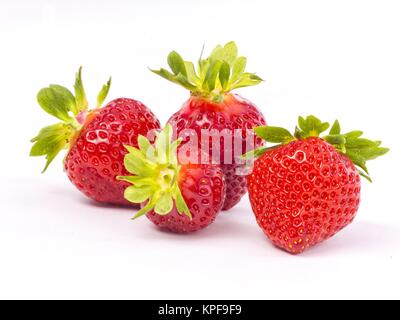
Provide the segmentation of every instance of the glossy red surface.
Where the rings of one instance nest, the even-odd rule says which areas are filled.
[[[217,130],[221,132],[226,129],[232,131],[238,129],[242,129],[242,149],[234,154],[242,154],[246,152],[246,145],[245,143],[248,138],[253,139],[256,147],[261,145],[262,141],[254,136],[253,129],[254,127],[266,124],[264,117],[254,104],[237,95],[230,94],[226,96],[224,103],[214,103],[199,97],[191,97],[183,106],[180,111],[173,115],[169,121],[173,126],[179,135],[187,129],[191,129],[195,131],[198,137],[201,137],[202,130]],[[238,175],[237,170],[244,166],[238,160],[233,157],[233,161],[227,161],[224,156],[225,149],[225,145],[223,141],[220,142],[220,159],[216,159],[220,162],[225,175],[226,187],[226,200],[223,206],[223,210],[228,210],[236,205],[247,191],[245,180],[244,176]],[[210,155],[212,144],[210,141]],[[200,147],[200,139],[199,140],[199,149]],[[231,150],[233,152],[238,150]]]
[[[197,231],[206,227],[213,223],[221,209],[225,199],[225,189],[224,176],[222,170],[218,166],[208,165],[183,165],[178,179],[180,189],[188,207],[192,215],[192,221],[185,215],[180,215],[175,207],[172,212],[164,216],[159,215],[154,212],[149,213],[147,216],[154,224],[163,229],[178,233],[187,233]]]
[[[299,253],[311,246],[331,237],[352,222],[356,215],[360,201],[360,177],[353,163],[345,156],[339,153],[330,145],[321,139],[317,138],[310,138],[303,141],[296,141],[284,146],[269,151],[256,161],[253,172],[248,177],[249,194],[252,207],[259,225],[274,244],[292,253]]]
[[[133,205],[124,199],[123,193],[128,184],[117,180],[117,176],[129,174],[124,167],[124,157],[127,152],[124,145],[137,146],[137,138],[139,134],[146,136],[149,130],[160,128],[160,123],[153,113],[143,104],[135,100],[122,98],[113,101],[103,108],[95,111],[87,117],[84,127],[70,149],[65,161],[65,169],[71,182],[88,197],[98,202],[122,205]]]

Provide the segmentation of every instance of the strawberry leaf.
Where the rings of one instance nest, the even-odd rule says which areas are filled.
[[[224,61],[221,66],[220,68],[219,77],[220,82],[223,89],[226,89],[229,83],[230,74],[231,70],[230,69],[230,65],[226,62]]]
[[[324,137],[324,140],[332,145],[340,152],[344,154],[359,168],[360,175],[370,181],[371,181],[367,166],[367,161],[375,159],[386,154],[390,150],[387,148],[383,148],[380,141],[373,141],[362,137],[363,133],[362,131],[352,131],[344,134],[340,134],[340,129],[339,122],[336,121],[330,131],[330,134]]]
[[[329,123],[325,122],[321,122],[321,120],[312,115],[305,118],[304,118],[300,116],[298,120],[298,129],[296,133],[296,137],[301,138],[315,137],[319,137],[321,133],[325,132],[330,126]]]
[[[234,43],[233,41],[226,44],[223,49],[221,60],[226,62],[230,65],[234,65],[232,64],[237,60],[238,54],[238,48],[235,42]]]
[[[82,111],[87,110],[88,106],[88,102],[87,100],[85,91],[82,80],[82,68],[81,66],[76,74],[76,78],[74,86],[75,91],[76,107],[76,112],[73,113],[76,115]]]
[[[183,197],[180,189],[176,187],[175,192],[175,200],[177,209],[180,215],[184,214],[190,218],[191,220],[192,218],[192,216],[190,211]]]
[[[200,80],[197,74],[193,63],[188,61],[184,61],[187,74],[187,78],[188,82],[194,84],[198,85],[200,82]]]
[[[343,135],[345,136],[347,140],[354,139],[356,139],[362,136],[363,134],[363,132],[361,131],[352,131]]]
[[[256,159],[262,156],[267,151],[267,147],[260,147],[262,148],[255,149],[246,153],[241,156],[243,160],[251,160]]]
[[[69,125],[65,123],[59,123],[54,125],[43,128],[36,137],[31,140],[34,144],[31,149],[30,156],[36,157],[37,156],[46,156],[46,164],[43,173],[45,172],[51,163],[60,151],[68,146],[69,142],[75,133],[74,128]]]
[[[373,160],[388,153],[389,149],[381,146],[381,141],[374,141],[362,137],[363,132],[358,130],[342,134],[340,124],[338,120],[336,120],[330,130],[328,135],[323,137],[326,142],[330,144],[339,152],[345,155],[357,166],[361,176],[371,181],[367,165],[367,161]],[[249,152],[242,156],[246,159],[258,158],[270,150],[291,142],[297,139],[301,140],[313,137],[318,137],[330,127],[329,123],[323,122],[314,116],[298,117],[298,126],[296,127],[294,137],[288,130],[278,127],[266,126],[258,127],[254,129],[256,135],[268,142],[277,144],[271,147],[263,147]]]
[[[149,202],[140,210],[137,213],[134,217],[133,220],[137,219],[142,216],[147,214],[154,209],[155,206],[158,198],[158,194],[156,192]]]
[[[129,176],[119,177],[116,179],[133,184],[125,190],[125,199],[134,203],[142,203],[147,202],[144,208],[134,217],[137,218],[154,210],[155,213],[161,215],[167,215],[174,209],[174,200],[179,213],[185,212],[190,217],[190,213],[180,191],[178,183],[179,179],[180,168],[177,157],[177,148],[181,142],[181,140],[172,141],[173,129],[171,125],[167,125],[162,131],[158,133],[153,147],[145,136],[138,136],[139,149],[134,147],[126,146],[128,153],[124,159],[125,169],[135,176]]]
[[[256,85],[262,82],[263,80],[258,76],[254,74],[250,73],[243,73],[240,77],[235,83],[231,85],[231,88],[234,89],[242,88]]]
[[[169,81],[174,83],[180,85],[188,90],[193,91],[194,91],[198,88],[193,84],[185,77],[180,73],[176,75],[172,74],[172,73],[165,69],[162,69],[158,70],[150,70],[154,73],[160,76],[165,79],[169,80]]]
[[[141,135],[139,135],[138,138],[138,145],[140,149],[141,153],[145,155],[147,159],[154,162],[155,160],[155,149],[147,138]]]
[[[245,72],[247,61],[246,57],[238,57],[238,49],[235,42],[230,42],[223,46],[219,45],[214,48],[209,57],[203,59],[203,51],[196,70],[193,63],[186,61],[175,51],[170,53],[167,60],[169,66],[172,72],[165,69],[151,70],[154,73],[162,77],[191,91],[192,95],[201,96],[205,98],[209,98],[216,103],[223,103],[225,94],[235,89],[256,85],[263,81],[260,77],[252,73]]]
[[[262,126],[254,129],[255,132],[257,136],[263,139],[268,142],[275,143],[281,143],[279,144],[287,143],[294,140],[295,138],[289,131],[283,128],[278,127],[266,126]]]
[[[135,186],[131,186],[127,188],[126,187],[124,194],[125,199],[133,203],[140,203],[144,202],[151,197],[153,190],[150,186],[141,187]]]
[[[359,173],[361,177],[365,178],[367,180],[371,183],[373,182],[369,175],[360,170],[358,170]]]
[[[158,200],[155,206],[155,210],[154,208],[155,213],[159,214],[160,215],[166,215],[172,211],[174,203],[173,204],[173,200],[171,194],[167,193],[164,193]]]
[[[232,75],[231,80],[230,78],[231,83],[236,83],[245,71],[247,63],[247,58],[243,57],[239,57],[233,64],[232,71]]]
[[[130,173],[135,174],[143,173],[144,174],[149,175],[151,174],[153,169],[154,169],[154,164],[145,158],[144,157],[142,153],[138,150],[136,148],[137,152],[132,152],[132,151],[126,155],[124,159],[124,163],[125,167]]]
[[[38,102],[42,109],[51,115],[65,122],[71,122],[74,120],[69,113],[71,112],[75,114],[76,110],[76,106],[75,99],[73,95],[67,88],[57,85],[50,85],[50,86],[39,91],[37,98]]]
[[[68,89],[59,85],[52,85],[39,91],[37,95],[37,100],[42,109],[49,114],[63,121],[64,122],[55,125],[43,128],[38,135],[31,142],[35,143],[31,150],[31,156],[46,156],[47,161],[44,172],[52,161],[61,150],[69,147],[70,142],[82,128],[82,125],[78,122],[77,118],[81,112],[87,110],[88,104],[82,81],[82,68],[81,66],[76,74],[74,87],[75,95]],[[103,103],[109,91],[111,80],[103,87],[98,97],[98,107]]]
[[[335,121],[330,131],[329,135],[340,135],[341,131],[341,129],[340,124],[338,120],[335,120]]]
[[[207,92],[212,92],[215,88],[217,78],[220,71],[221,66],[223,62],[220,60],[214,60],[216,61],[212,61],[205,77],[203,84],[203,89]]]
[[[101,107],[106,99],[108,95],[110,88],[112,80],[111,77],[110,77],[107,83],[108,84],[103,85],[103,86],[98,95],[97,100],[97,108]]]
[[[172,71],[175,75],[181,74],[185,77],[187,77],[187,73],[185,63],[181,56],[175,51],[174,51],[170,53],[167,60],[168,60],[168,63]]]

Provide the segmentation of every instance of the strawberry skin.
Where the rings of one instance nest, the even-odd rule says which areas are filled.
[[[247,100],[237,95],[232,94],[233,90],[256,85],[264,81],[255,74],[246,71],[247,58],[238,54],[238,48],[234,42],[229,42],[223,46],[219,45],[214,48],[210,55],[206,58],[201,57],[196,67],[194,63],[184,60],[175,50],[169,54],[167,61],[171,71],[162,68],[158,70],[151,70],[156,74],[169,81],[179,85],[190,91],[191,97],[184,105],[169,121],[182,139],[193,131],[197,134],[198,148],[208,142],[202,140],[202,131],[208,132],[210,136],[220,135],[230,138],[232,143],[228,143],[231,150],[235,157],[228,159],[224,159],[223,152],[229,152],[221,141],[220,148],[221,157],[214,156],[214,163],[221,164],[227,186],[227,196],[222,210],[228,210],[235,206],[247,191],[243,162],[239,157],[253,147],[245,144],[247,138],[252,139],[254,127],[265,125],[264,117],[257,107]],[[233,130],[242,130],[242,150],[235,150],[234,138],[239,145]],[[254,145],[260,146],[260,139]],[[198,163],[206,164],[204,160]],[[213,156],[210,149],[209,156]]]
[[[138,140],[139,148],[127,147],[128,152],[124,160],[125,166],[130,175],[117,177],[121,180],[131,184],[125,191],[125,198],[132,203],[137,203],[141,205],[141,210],[135,215],[134,220],[144,215],[159,228],[178,233],[189,233],[203,229],[213,223],[225,200],[225,184],[223,171],[218,165],[193,163],[183,150],[179,147],[182,141],[180,139],[173,141],[173,127],[168,123],[165,128],[156,134],[156,141],[152,144],[145,136],[139,136]]]
[[[58,119],[58,123],[42,128],[36,137],[30,141],[34,144],[31,149],[30,155],[35,157],[46,156],[46,165],[43,171],[44,173],[57,155],[63,150],[68,150],[64,163],[65,170],[71,182],[83,193],[90,198],[99,202],[120,205],[133,205],[124,199],[124,191],[130,184],[117,180],[116,177],[127,174],[124,165],[124,157],[127,152],[125,145],[138,146],[138,135],[147,135],[151,130],[160,128],[160,123],[154,114],[143,104],[135,100],[123,98],[117,99],[102,107],[107,97],[111,84],[111,78],[101,89],[98,95],[96,108],[90,109],[83,84],[81,67],[75,76],[74,93],[64,86],[56,85],[51,85],[40,90],[36,97],[41,108],[47,113]]]
[[[160,128],[160,123],[154,114],[142,103],[132,99],[120,98],[109,103],[104,108],[93,111],[88,117],[76,140],[71,146],[65,161],[65,169],[70,180],[80,191],[90,198],[99,202],[120,205],[130,205],[128,201],[124,199],[124,191],[128,184],[122,181],[117,181],[115,177],[128,174],[122,163],[127,152],[124,145],[129,145],[137,147],[137,138],[139,134],[146,136],[150,130],[156,130]]]
[[[297,254],[333,236],[352,222],[356,215],[360,204],[361,176],[371,181],[366,163],[387,153],[389,149],[382,147],[380,141],[373,141],[362,137],[363,131],[351,131],[343,134],[338,120],[334,122],[327,136],[319,137],[330,127],[330,123],[324,122],[313,116],[300,117],[294,135],[284,128],[270,126],[258,127],[254,130],[257,136],[276,145],[261,148],[245,155],[246,158],[257,157],[252,173],[247,178],[251,205],[259,225],[270,240],[277,246],[293,254]]]
[[[184,199],[191,213],[192,219],[185,215],[180,215],[175,206],[168,215],[164,216],[157,214],[153,211],[147,214],[148,219],[154,223],[157,227],[177,233],[185,233],[194,232],[203,229],[212,224],[220,211],[224,202],[225,194],[225,189],[224,176],[222,171],[219,167],[210,165],[183,165],[178,178],[178,183]]]
[[[253,172],[248,177],[248,185],[251,204],[258,223],[267,236],[276,245],[292,253],[301,253],[307,248],[331,237],[352,222],[356,215],[360,202],[360,177],[352,161],[344,155],[338,153],[335,148],[319,138],[307,138],[309,139],[296,141],[267,152],[255,162]]]
[[[264,117],[254,104],[236,94],[227,94],[223,103],[216,103],[200,97],[191,97],[184,105],[180,111],[173,115],[168,122],[174,127],[178,136],[180,136],[189,130],[194,130],[199,138],[204,130],[215,130],[219,133],[226,129],[233,133],[236,129],[243,129],[242,142],[242,150],[233,150],[233,146],[229,144],[230,151],[232,155],[231,159],[225,159],[225,146],[224,141],[220,141],[220,159],[214,159],[220,164],[225,176],[225,180],[227,188],[226,193],[226,199],[222,210],[228,210],[235,206],[247,192],[246,176],[237,174],[237,171],[245,165],[234,158],[234,153],[241,155],[246,152],[246,142],[249,138],[254,140],[254,144],[256,148],[262,146],[262,140],[254,136],[252,128],[266,124]],[[210,157],[212,154],[212,145],[210,142]],[[198,148],[201,149],[201,142],[199,139]]]

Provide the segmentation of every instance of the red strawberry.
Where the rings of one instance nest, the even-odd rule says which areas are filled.
[[[200,59],[197,74],[193,63],[184,61],[178,53],[174,52],[170,53],[168,60],[172,73],[164,69],[153,72],[191,91],[191,97],[175,115],[168,121],[175,129],[179,137],[184,137],[196,134],[196,147],[205,149],[215,163],[219,163],[224,172],[227,188],[227,196],[222,210],[227,210],[235,206],[246,192],[246,180],[241,170],[245,166],[241,160],[240,155],[251,149],[255,144],[258,148],[261,144],[261,140],[256,140],[252,129],[258,126],[265,125],[264,117],[254,104],[239,96],[229,93],[234,89],[258,84],[262,81],[257,75],[245,72],[247,59],[243,57],[238,57],[238,51],[235,43],[231,42],[224,46],[217,46],[207,59]],[[212,137],[217,137],[216,145],[219,150],[219,154],[212,154]],[[208,133],[210,137],[204,141],[200,140],[204,131]],[[233,139],[240,139],[238,144],[239,148],[234,148]],[[226,140],[219,139],[219,135],[224,135]],[[235,129],[239,134],[235,137]]]
[[[125,157],[125,166],[132,175],[118,178],[134,185],[127,188],[125,192],[126,199],[134,203],[141,203],[142,209],[136,214],[135,219],[145,214],[158,227],[178,233],[184,233],[193,232],[204,228],[213,223],[225,200],[225,186],[223,173],[219,166],[211,165],[191,164],[184,154],[177,156],[177,151],[180,141],[171,142],[173,130],[169,124],[165,129],[159,133],[154,148],[145,137],[139,136],[139,143],[140,149],[128,147],[129,152]]]
[[[319,138],[320,134],[328,129],[329,125],[312,116],[305,118],[300,117],[298,127],[294,136],[284,129],[275,127],[260,127],[255,129],[257,135],[269,142],[279,144],[270,148],[263,148],[256,151],[256,155],[261,156],[255,163],[253,171],[248,177],[249,194],[252,207],[259,225],[274,244],[292,253],[299,253],[312,246],[331,237],[352,222],[356,215],[360,202],[360,175],[370,180],[366,166],[366,161],[374,159],[388,152],[388,149],[380,147],[381,142],[364,139],[360,130],[341,135],[339,121],[335,122],[329,134],[323,138]]]
[[[151,111],[140,102],[130,99],[116,99],[103,108],[99,108],[103,103],[108,93],[111,81],[103,87],[98,97],[97,109],[88,110],[88,104],[82,83],[81,68],[77,74],[75,86],[75,96],[66,88],[59,86],[53,85],[40,91],[38,95],[38,102],[45,111],[61,120],[58,124],[42,129],[37,137],[31,141],[35,143],[31,151],[31,156],[46,156],[47,162],[44,172],[56,156],[62,149],[67,148],[68,152],[64,164],[68,177],[76,187],[88,197],[99,202],[126,205],[130,203],[124,199],[124,190],[129,184],[116,180],[116,176],[128,174],[123,165],[123,160],[126,153],[125,144],[137,146],[137,138],[139,134],[147,134],[149,130],[160,128],[160,123]]]

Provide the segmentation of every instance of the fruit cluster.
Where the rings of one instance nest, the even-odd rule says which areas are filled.
[[[190,98],[177,113],[173,115],[163,129],[154,113],[139,101],[125,98],[116,99],[103,106],[110,89],[111,79],[102,87],[97,99],[97,107],[90,110],[83,85],[81,68],[77,73],[73,93],[63,86],[51,85],[38,93],[37,99],[43,110],[61,121],[56,124],[43,128],[32,141],[31,156],[45,156],[47,161],[44,172],[61,150],[67,149],[68,153],[64,160],[64,168],[71,182],[85,195],[98,202],[137,207],[135,219],[144,215],[158,227],[179,233],[195,232],[212,224],[221,211],[233,208],[248,191],[252,208],[259,225],[275,245],[291,253],[298,253],[332,236],[352,222],[360,205],[361,176],[371,181],[366,163],[390,151],[380,146],[382,142],[365,139],[361,131],[342,132],[338,120],[332,126],[313,116],[300,117],[294,135],[283,128],[268,126],[262,113],[253,103],[231,92],[235,89],[262,83],[261,77],[246,71],[246,58],[238,55],[238,49],[233,41],[223,46],[217,46],[207,58],[201,57],[196,68],[192,62],[185,61],[175,50],[168,55],[169,69],[151,70],[156,74],[189,90]],[[329,134],[322,134],[330,128]]]

